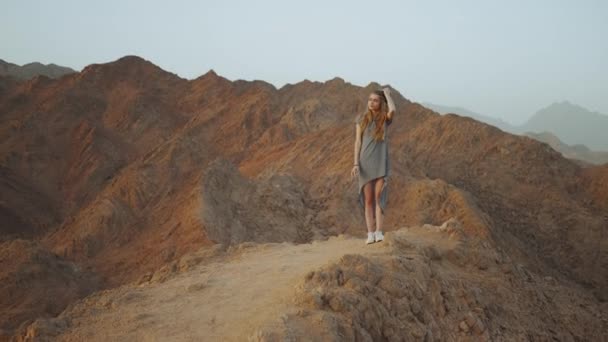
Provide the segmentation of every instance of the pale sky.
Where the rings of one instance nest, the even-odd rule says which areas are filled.
[[[126,55],[138,55],[169,71],[191,80],[212,69],[228,79],[264,80],[278,87],[306,79],[322,82],[338,76],[355,85],[364,86],[373,81],[391,85],[410,100],[461,107],[516,124],[521,123],[538,110],[556,101],[568,101],[608,115],[608,1],[593,0],[429,1],[266,1],[262,0],[170,1],[4,0],[0,13],[0,59],[21,65],[34,61],[59,64],[80,70],[88,64],[109,62]]]

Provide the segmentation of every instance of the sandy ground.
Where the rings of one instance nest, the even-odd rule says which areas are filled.
[[[343,255],[353,253],[364,255],[382,254],[386,252],[386,241],[366,245],[364,239],[341,235],[325,241],[315,241],[309,244],[274,243],[250,246],[212,263],[201,265],[161,283],[144,284],[139,286],[126,286],[91,296],[66,311],[73,323],[58,340],[118,341],[149,340],[161,340],[182,341],[201,340],[244,341],[256,329],[266,322],[275,320],[285,313],[297,309],[293,306],[294,288],[308,272],[338,259]]]

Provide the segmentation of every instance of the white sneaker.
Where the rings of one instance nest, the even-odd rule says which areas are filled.
[[[368,237],[366,243],[366,244],[370,244],[375,242],[375,237],[373,232],[368,232]]]
[[[383,233],[382,231],[377,231],[373,234],[375,235],[375,240],[376,242],[383,241],[384,238]]]

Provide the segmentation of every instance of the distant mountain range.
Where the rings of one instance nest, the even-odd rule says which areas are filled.
[[[608,152],[600,151],[593,151],[584,145],[579,144],[575,145],[568,145],[564,143],[555,135],[549,132],[535,133],[531,132],[527,132],[523,134],[539,141],[547,143],[554,149],[559,152],[565,157],[570,159],[574,159],[597,165],[608,163]]]
[[[521,131],[526,132],[538,132],[547,131],[553,133],[561,139],[564,143],[571,145],[582,144],[593,150],[597,150],[608,151],[608,115],[590,111],[587,109],[567,101],[554,103],[540,110],[534,115],[521,127]]]
[[[52,63],[47,65],[37,62],[30,63],[20,66],[0,59],[0,76],[11,76],[17,79],[23,80],[27,80],[39,75],[43,75],[52,78],[57,78],[67,74],[75,73],[76,71],[68,67],[60,66]]]
[[[441,105],[425,102],[422,103],[422,105],[432,110],[441,114],[454,113],[463,116],[467,116],[475,119],[478,121],[490,124],[503,130],[509,132],[513,132],[517,130],[516,126],[514,126],[500,119],[492,117],[477,113],[467,109],[460,107],[449,106]]]
[[[593,163],[606,163],[604,153],[599,151],[608,151],[608,115],[590,111],[581,106],[565,101],[554,103],[538,111],[525,123],[519,126],[512,125],[502,120],[484,115],[459,107],[452,107],[427,103],[421,103],[426,107],[442,114],[452,113],[473,118],[479,121],[487,123],[513,134],[527,135],[536,139],[547,143],[569,158],[584,160]]]

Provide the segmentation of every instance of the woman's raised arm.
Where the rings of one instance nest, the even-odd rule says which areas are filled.
[[[395,105],[390,93],[390,88],[386,87],[387,88],[383,88],[384,93],[386,98],[387,98],[388,108],[387,118],[390,122],[392,119],[396,109]]]

